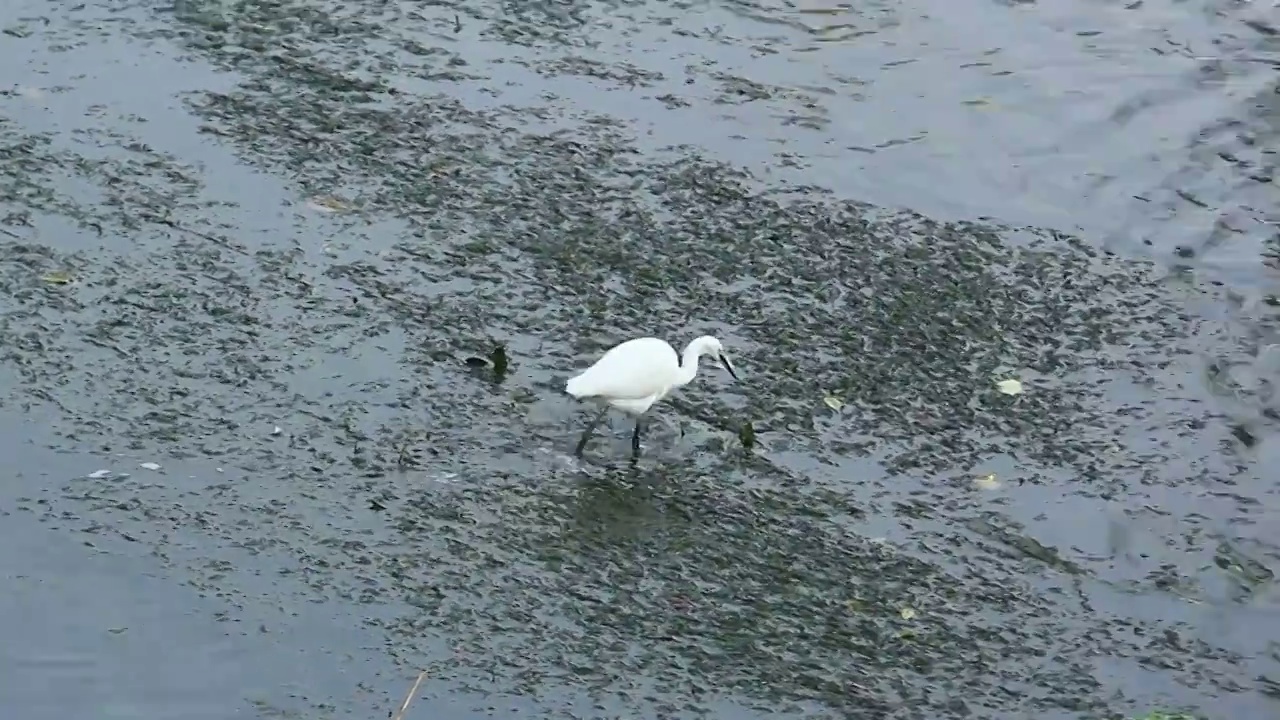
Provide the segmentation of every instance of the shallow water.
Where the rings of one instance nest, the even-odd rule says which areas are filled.
[[[1213,717],[1264,717],[1280,696],[1276,490],[1274,302],[1276,33],[1263,3],[880,3],[852,9],[774,3],[344,4],[277,2],[23,3],[4,20],[0,106],[1,417],[15,480],[0,489],[0,566],[18,591],[7,597],[5,675],[21,678],[0,700],[29,717],[372,716],[394,710],[420,669],[429,675],[408,716],[470,717],[495,712],[661,715],[1069,718],[1183,707]],[[656,412],[641,462],[629,466],[623,423],[596,439],[583,462],[567,457],[584,416],[558,391],[565,375],[638,329],[677,341],[714,331],[735,351],[743,383],[709,373]],[[465,363],[500,343],[513,359],[505,378]],[[1014,399],[996,392],[995,380],[1018,375],[1027,391]],[[759,444],[744,451],[736,432],[749,419]]]

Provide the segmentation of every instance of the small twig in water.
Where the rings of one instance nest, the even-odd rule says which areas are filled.
[[[187,233],[195,237],[211,242],[228,249],[246,255],[250,254],[243,248],[238,246],[226,239],[185,226],[169,218],[146,212],[141,212],[138,216],[145,220],[167,226],[177,231]],[[98,233],[101,234],[101,228]]]
[[[427,671],[423,669],[420,673],[407,694],[399,710],[394,717],[394,720],[402,720],[406,712],[420,685],[425,678]]]

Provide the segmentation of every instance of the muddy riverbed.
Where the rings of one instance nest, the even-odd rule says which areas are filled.
[[[0,19],[0,427],[9,470],[0,486],[0,566],[5,578],[0,705],[26,718],[387,717],[421,670],[428,674],[407,717],[671,717],[1058,718],[1138,716],[1159,708],[1214,718],[1268,718],[1280,703],[1280,544],[1273,383],[1280,374],[1276,165],[1280,12],[1263,3],[1143,2],[629,3],[94,1],[73,5],[22,0]],[[628,463],[629,425],[617,418],[578,461],[568,455],[588,413],[562,394],[563,380],[608,345],[642,332],[680,343],[710,331],[731,348],[743,380],[710,371],[655,412],[639,463]],[[511,359],[502,373],[488,359],[497,346]]]

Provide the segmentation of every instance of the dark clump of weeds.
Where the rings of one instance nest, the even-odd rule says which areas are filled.
[[[509,369],[509,360],[505,346],[501,345],[496,345],[487,357],[469,356],[464,359],[464,363],[471,369],[485,372],[490,376],[494,383],[500,384],[505,379]]]

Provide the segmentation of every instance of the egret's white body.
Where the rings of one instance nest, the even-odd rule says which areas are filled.
[[[707,355],[718,358],[736,380],[737,376],[719,340],[711,336],[702,336],[691,341],[680,358],[668,343],[657,338],[646,337],[629,340],[612,348],[593,365],[567,382],[565,391],[576,398],[601,402],[606,406],[584,433],[576,451],[580,454],[591,432],[610,406],[636,418],[636,427],[633,437],[633,451],[639,452],[640,417],[675,388],[688,384],[696,376],[700,356]]]

